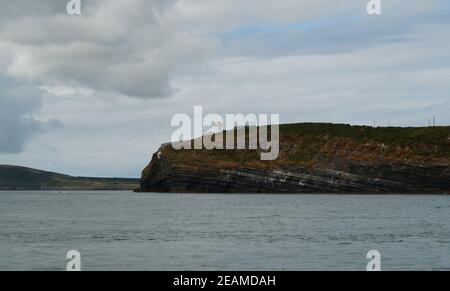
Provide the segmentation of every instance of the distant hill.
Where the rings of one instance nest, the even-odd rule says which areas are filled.
[[[450,127],[418,127],[414,128],[353,126],[344,124],[303,123],[280,125],[280,151],[279,158],[273,161],[261,161],[257,150],[175,150],[168,144],[164,144],[153,156],[151,163],[143,170],[140,191],[145,192],[179,192],[220,193],[376,193],[380,194],[395,193],[441,194],[450,192]],[[224,134],[234,134],[233,130]]]
[[[100,178],[76,177],[24,167],[7,165],[0,165],[0,190],[133,190],[139,186],[139,179],[114,178]]]

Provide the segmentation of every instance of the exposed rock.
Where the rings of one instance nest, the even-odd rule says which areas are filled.
[[[185,150],[175,151],[170,144],[165,144],[154,154],[151,162],[142,173],[140,192],[249,193],[397,193],[450,193],[450,127],[420,128],[377,128],[342,125],[316,124],[282,125],[280,137],[280,156],[278,160],[263,162],[259,160],[257,152],[248,150]]]

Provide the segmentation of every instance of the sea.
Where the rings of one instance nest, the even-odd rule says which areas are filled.
[[[59,191],[9,192],[0,192],[0,270],[46,270],[65,271],[71,259],[67,257],[68,251],[75,250],[80,254],[80,270],[131,270],[180,271],[187,270],[244,271],[248,270],[269,271],[298,270],[346,270],[365,271],[372,258],[366,255],[372,250],[378,251],[381,270],[450,270],[450,196],[420,195],[340,195],[176,194],[136,193],[125,191]]]

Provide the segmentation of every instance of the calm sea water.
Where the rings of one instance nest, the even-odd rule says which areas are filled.
[[[382,253],[382,270],[429,270],[450,268],[450,196],[280,195],[213,195],[191,194],[142,194],[127,192],[70,192],[64,193],[42,192],[0,192],[0,270],[66,270],[66,253],[73,248],[80,251],[82,270],[365,270],[367,262],[366,253],[374,248]]]

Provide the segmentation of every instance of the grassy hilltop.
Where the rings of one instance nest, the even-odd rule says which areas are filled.
[[[280,145],[278,159],[271,161],[260,161],[260,150],[176,150],[169,144],[163,144],[151,162],[142,172],[140,192],[189,192],[212,193],[399,193],[450,193],[450,127],[382,127],[354,126],[342,124],[301,123],[280,125]],[[235,129],[224,133],[225,139],[227,134],[236,134]]]
[[[222,166],[240,164],[251,164],[255,166],[266,167],[295,164],[308,165],[317,165],[324,161],[323,157],[338,157],[371,163],[381,160],[388,162],[425,163],[450,164],[450,126],[442,127],[382,127],[354,126],[343,124],[313,123],[300,123],[280,125],[280,154],[278,160],[267,162],[260,161],[258,152],[253,150],[183,150],[177,151],[169,147],[165,147],[161,150],[165,156],[170,159],[180,160],[187,159],[204,163],[210,163]],[[233,133],[225,132],[224,136]]]

